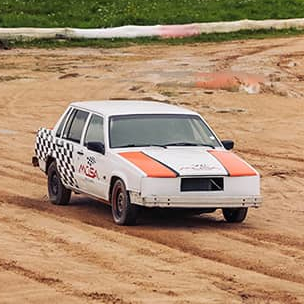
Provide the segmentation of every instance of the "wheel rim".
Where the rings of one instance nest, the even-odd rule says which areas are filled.
[[[123,192],[119,189],[116,194],[115,204],[115,208],[116,214],[119,218],[122,216],[124,208],[125,202],[125,197]]]
[[[117,199],[117,210],[119,214],[120,216],[122,212],[123,212],[124,204],[124,196],[122,192],[120,192]]]
[[[51,193],[56,196],[58,194],[59,188],[59,182],[57,174],[54,172],[51,177],[50,184]]]

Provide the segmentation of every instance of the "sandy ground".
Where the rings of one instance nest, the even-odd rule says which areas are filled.
[[[180,46],[137,46],[119,49],[0,50],[0,303],[200,303],[304,303],[304,85],[304,37],[297,38]],[[261,171],[264,202],[260,209],[250,211],[246,222],[237,225],[224,223],[220,212],[187,219],[166,217],[157,212],[145,214],[137,227],[119,227],[112,224],[110,208],[94,200],[79,196],[73,196],[71,204],[65,207],[53,206],[47,200],[45,175],[31,165],[35,132],[41,126],[52,127],[68,104],[74,100],[105,99],[111,98],[155,99],[185,106],[200,112],[223,139],[231,138],[236,141],[235,151]],[[212,91],[188,86],[199,72],[214,72],[224,70],[251,73],[265,76],[268,82],[261,94],[251,95],[244,92]]]

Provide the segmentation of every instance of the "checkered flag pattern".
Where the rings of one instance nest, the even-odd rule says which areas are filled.
[[[73,145],[70,143],[60,139],[54,137],[51,130],[44,128],[38,130],[36,138],[35,153],[38,158],[44,161],[50,156],[56,159],[57,168],[63,183],[74,188],[78,188],[78,185],[74,175],[75,173],[75,168],[73,164]]]
[[[38,158],[43,160],[46,161],[47,157],[51,155],[51,151],[53,151],[54,150],[53,137],[51,130],[43,128],[42,128],[38,130],[36,138],[35,153]]]
[[[87,163],[90,167],[91,166],[96,163],[95,157],[91,156],[87,157]]]

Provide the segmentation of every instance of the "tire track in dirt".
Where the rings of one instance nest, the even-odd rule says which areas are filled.
[[[44,231],[32,228],[23,223],[23,221],[6,217],[0,217],[0,221],[5,222],[12,229],[18,229],[25,232],[41,244],[47,245],[51,243],[57,248],[56,252],[64,251],[68,256],[73,258],[73,262],[78,260],[81,262],[86,261],[94,267],[102,268],[103,270],[107,270],[111,273],[116,273],[117,279],[124,282],[128,282],[130,279],[130,272],[122,272],[122,265],[118,264],[114,262],[115,256],[111,256],[110,258],[103,256],[97,251],[92,248],[87,244],[84,244],[80,242],[72,242],[57,236],[53,236],[51,232]],[[159,294],[173,296],[177,295],[171,290],[162,289],[158,284],[152,282],[136,281],[132,280],[131,284],[141,287],[143,287],[153,293],[156,289]],[[112,243],[116,243],[117,239],[107,235],[102,237],[102,241],[108,241]],[[147,254],[147,248],[143,248],[142,252],[137,252],[142,256]],[[170,262],[161,256],[157,258],[167,263]],[[91,292],[85,294],[95,294],[93,295],[104,294],[99,292]],[[59,280],[62,284],[66,282]],[[163,271],[161,268],[156,271]],[[148,255],[149,256],[155,256],[153,255]]]
[[[63,250],[74,258],[77,259],[81,258],[86,260],[94,265],[98,264],[100,266],[105,269],[114,271],[119,274],[120,266],[114,263],[113,264],[113,260],[109,260],[105,258],[99,258],[96,252],[90,251],[85,243],[85,245],[80,242],[75,243],[75,242],[68,241],[62,237],[54,236],[49,232],[44,231],[46,230],[39,230],[28,226],[21,221],[15,219],[13,220],[7,217],[0,217],[0,221],[4,221],[7,223],[8,227],[20,229],[21,231],[25,231],[32,237],[33,237],[42,244],[45,243],[50,243],[54,244],[57,249]],[[127,280],[129,275],[120,275]],[[106,240],[116,241],[110,238],[109,238]]]
[[[177,241],[170,239],[166,236],[159,234],[156,236],[150,233],[146,233],[142,231],[132,232],[130,233],[134,236],[148,239],[151,241],[174,248],[186,253],[206,259],[235,267],[241,269],[252,271],[271,277],[282,279],[284,280],[302,284],[304,285],[304,280],[303,276],[294,273],[286,272],[285,268],[280,269],[280,268],[275,269],[267,265],[260,264],[260,261],[254,261],[244,258],[230,256],[227,253],[223,254],[222,250],[217,250],[203,249],[198,246],[189,243],[183,242],[180,239]],[[217,233],[220,238],[222,233]],[[228,239],[232,240],[230,235]]]
[[[29,174],[20,174],[20,171],[16,170],[9,170],[11,171],[5,170],[1,170],[0,168],[0,174],[3,178],[6,177],[21,181],[25,181],[34,185],[40,185],[42,186],[46,184],[37,176]]]
[[[21,167],[25,169],[26,168],[32,168],[32,165],[28,159],[28,161],[20,160],[22,159],[15,160],[17,159],[9,155],[5,155],[5,163],[11,163],[14,168],[21,168]],[[1,156],[2,158],[2,155]]]
[[[94,231],[94,243],[98,241],[108,248],[119,245],[119,249],[122,244],[121,250],[117,250],[114,254],[108,257],[107,250],[98,250],[99,246],[80,241],[75,242],[68,239],[63,239],[53,236],[54,231],[48,229],[42,232],[35,226],[34,230],[26,225],[31,225],[31,222],[26,222],[25,227],[23,221],[18,221],[16,228],[20,231],[24,232],[31,237],[31,239],[35,238],[42,246],[49,246],[50,243],[56,243],[56,250],[61,257],[64,250],[69,258],[73,263],[79,263],[87,265],[97,270],[96,275],[99,269],[105,270],[106,275],[110,274],[111,281],[113,281],[113,274],[118,285],[121,281],[124,285],[129,284],[129,290],[132,290],[132,294],[145,291],[152,295],[156,292],[158,296],[163,294],[164,298],[177,297],[177,293],[171,289],[172,287],[159,283],[156,277],[159,272],[162,272],[166,269],[154,269],[155,265],[147,269],[147,262],[150,266],[151,260],[156,260],[155,254],[148,257],[140,252],[140,258],[145,258],[145,262],[143,268],[145,275],[136,267],[130,268],[119,263],[115,262],[123,258],[120,251],[124,252],[124,247],[134,252],[138,259],[137,248],[132,247],[132,242],[123,242],[119,234],[113,237],[113,232],[108,234],[102,233],[102,238],[94,226],[88,226],[86,230],[80,222],[82,229],[80,233],[82,236],[84,231],[92,235],[92,231]],[[171,266],[168,261],[163,257],[168,255],[165,250],[157,248],[157,260],[164,261],[156,264],[162,265],[166,268]],[[179,271],[177,267],[173,265],[173,269],[177,270],[180,274],[174,275],[175,280],[179,276],[178,282],[180,283],[183,278],[183,273]],[[0,222],[4,220],[9,226],[14,225],[12,218],[2,218]],[[142,247],[145,251],[150,247],[143,241]],[[71,221],[61,218],[62,223],[69,225]],[[172,279],[172,270],[168,270],[167,276]],[[125,260],[132,265],[132,257]],[[65,276],[63,281],[69,281],[69,276]],[[43,267],[45,272],[48,267]],[[178,301],[172,301],[175,303],[181,303]],[[153,274],[154,279],[149,275]],[[76,223],[73,223],[73,229]],[[95,294],[93,291],[89,294]],[[64,269],[60,270],[64,273]],[[133,299],[131,303],[135,303]],[[107,242],[108,238],[111,241]],[[38,242],[34,241],[35,245]]]
[[[256,272],[268,276],[304,285],[304,277],[295,273],[286,272],[286,269],[272,268],[270,266],[261,264],[259,260],[254,261],[238,257],[236,258],[228,254],[224,254],[219,250],[214,250],[201,248],[197,245],[187,242],[180,237],[174,238],[159,226],[160,222],[153,224],[158,226],[158,234],[154,233],[154,229],[145,229],[141,227],[131,228],[133,227],[117,227],[113,222],[108,211],[107,215],[100,213],[105,210],[99,210],[98,216],[93,216],[87,205],[82,202],[83,205],[75,210],[70,210],[69,207],[64,208],[54,207],[48,203],[42,204],[39,200],[35,200],[23,197],[7,196],[4,202],[16,204],[28,208],[34,208],[41,211],[44,211],[65,217],[79,220],[87,224],[112,230],[122,232],[140,238],[146,239],[150,241],[176,249],[182,252],[213,261],[242,269]],[[171,220],[170,227],[179,226],[186,226],[190,224],[194,228],[196,224],[201,225],[201,219],[192,218],[189,220],[179,219]],[[214,225],[222,229],[229,224],[218,222],[207,218],[203,224],[214,230]],[[303,243],[302,240],[294,241],[295,249],[302,248]],[[273,238],[281,245],[286,245],[279,235]],[[99,202],[93,200],[93,207],[95,213],[98,209]],[[222,231],[214,233],[219,237],[223,237]],[[260,241],[267,241],[261,234]]]
[[[232,45],[232,49],[230,49],[230,52],[235,51],[239,53],[235,55],[239,56],[237,58],[245,56],[255,55],[272,49],[279,48],[286,46],[287,44],[286,42],[282,43],[276,43],[268,45],[255,45],[258,43],[255,41],[251,41],[249,46],[245,46],[243,45],[243,41],[238,41],[238,43],[233,43]],[[220,57],[219,60],[224,60],[224,61],[228,58],[226,57],[221,57],[221,53],[226,52],[228,51],[225,49],[223,50],[209,51],[204,54],[210,58],[212,58],[215,54],[216,57]],[[228,43],[229,46],[232,43]],[[240,45],[242,45],[241,49]],[[228,55],[231,56],[233,55]]]
[[[303,79],[303,75],[300,75],[296,72],[292,71],[292,68],[298,65],[294,62],[291,62],[292,59],[297,58],[302,59],[304,54],[304,52],[302,51],[297,51],[299,52],[292,53],[282,54],[278,56],[278,61],[277,66],[284,72],[288,75],[289,75],[294,79],[296,79],[302,81]]]
[[[35,117],[33,114],[29,115],[30,114],[26,115],[23,113],[25,112],[19,113],[17,103],[20,102],[20,101],[25,94],[25,92],[21,89],[17,91],[19,92],[15,92],[14,95],[10,96],[10,97],[6,104],[7,115],[11,118],[16,118],[21,120],[19,121],[22,121],[28,119],[35,119]]]
[[[57,286],[62,284],[63,283],[61,280],[57,278],[53,278],[42,275],[31,270],[25,268],[17,264],[17,262],[13,260],[6,260],[2,258],[0,258],[0,267],[4,270],[11,271],[28,278],[47,285],[50,286]]]
[[[255,303],[270,303],[274,302],[275,303],[302,304],[301,300],[298,300],[297,297],[289,293],[278,291],[269,292],[265,290],[256,288],[251,288],[250,290],[241,284],[231,277],[227,279],[227,277],[223,277],[219,276],[219,281],[214,282],[215,286],[216,286],[224,291],[234,294],[238,295],[242,299],[242,303],[246,303],[250,304]]]
[[[256,231],[245,232],[240,229],[237,233],[231,232],[230,233],[222,232],[222,234],[230,238],[247,243],[261,247],[270,248],[274,245],[291,248],[301,251],[304,251],[304,240],[291,238],[289,236],[285,236],[281,234],[273,235],[275,234]]]
[[[57,278],[48,277],[43,275],[39,273],[23,267],[13,260],[6,260],[0,257],[0,266],[3,270],[10,271],[35,281],[39,283],[44,284],[55,289],[55,290],[65,294],[66,295],[70,295],[74,296],[88,300],[92,300],[103,301],[110,304],[132,304],[129,302],[127,302],[122,299],[115,296],[115,295],[111,294],[96,292],[85,292],[78,290],[74,288],[70,285]]]
[[[304,158],[300,157],[294,157],[286,155],[278,155],[266,153],[262,151],[260,151],[253,149],[239,149],[238,147],[237,151],[238,151],[241,153],[247,154],[264,157],[277,159],[284,160],[293,161],[297,162],[304,163]]]
[[[229,55],[225,56],[219,60],[220,62],[215,66],[216,70],[221,70],[231,68],[231,67],[234,63],[234,62],[243,57],[252,56],[257,55],[266,51],[286,46],[285,42],[284,44],[276,44],[269,46],[268,45],[262,46],[261,45],[257,46],[253,46],[245,48],[240,48],[236,50],[232,50],[232,52],[235,51],[238,53],[234,55]],[[214,52],[213,54],[218,56],[220,52]]]
[[[296,297],[289,293],[284,291],[276,292],[270,292],[258,287],[252,288],[249,290],[245,284],[229,275],[225,275],[222,273],[215,273],[211,270],[204,270],[204,274],[209,274],[210,278],[214,278],[213,284],[222,290],[226,292],[232,293],[240,297],[245,304],[247,300],[250,304],[253,299],[257,301],[283,301],[288,300],[288,303],[295,304],[300,304]],[[72,256],[77,257],[82,257],[96,265],[97,264],[113,270],[118,273],[120,269],[115,269],[115,265],[112,263],[108,263],[102,259],[99,260],[95,253],[90,251],[87,247],[80,246],[77,244],[72,244],[58,237],[54,238],[46,233],[28,227],[23,225],[22,222],[18,222],[16,227],[21,229],[23,231],[28,231],[32,237],[33,236],[40,238],[42,243],[47,242],[56,243],[60,249],[63,249],[67,252],[72,253]],[[186,250],[183,248],[182,252],[185,252],[196,257],[205,258],[213,262],[218,261],[212,256],[216,251],[209,250],[207,255],[196,254],[196,250]],[[79,294],[79,292],[75,291],[70,285],[60,281],[61,286],[64,286],[64,293],[68,295],[85,296],[83,293]],[[169,248],[180,249],[180,247],[173,246],[169,243],[167,241],[163,243],[158,240],[154,240],[150,237],[142,237],[141,235],[137,237],[146,239],[153,242],[162,244]],[[85,294],[87,297],[93,294],[100,298],[100,293],[91,292]],[[58,289],[57,286],[56,278],[51,278],[51,283]],[[118,231],[123,232],[129,235],[135,235],[130,231],[121,231],[118,228]],[[103,227],[104,229],[104,225],[96,224],[92,226]],[[153,255],[156,253],[151,252],[147,255]],[[73,216],[65,216],[71,218],[76,218]],[[228,265],[235,267],[236,266],[229,263]],[[12,220],[8,218],[7,221],[9,222]],[[119,277],[123,279],[124,275]],[[128,280],[128,274],[125,279]],[[146,250],[143,254],[147,254]],[[61,287],[58,291],[62,291]],[[105,220],[102,217],[101,220]],[[117,230],[117,229],[110,229],[113,230]]]

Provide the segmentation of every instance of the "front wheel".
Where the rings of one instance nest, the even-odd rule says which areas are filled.
[[[239,223],[244,221],[247,215],[248,209],[249,208],[224,208],[222,209],[223,215],[224,217],[227,222],[234,223]]]
[[[114,184],[111,196],[112,214],[114,222],[119,225],[133,225],[136,223],[137,211],[138,210],[137,206],[133,204],[130,202],[130,198],[125,186],[122,180],[118,179]]]
[[[67,205],[69,202],[71,195],[71,190],[67,189],[62,183],[57,168],[56,163],[55,161],[50,164],[50,165],[48,169],[48,189],[49,199],[53,204],[60,205]]]

